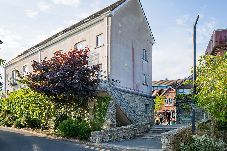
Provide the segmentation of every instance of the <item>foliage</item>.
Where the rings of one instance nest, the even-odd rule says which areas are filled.
[[[91,122],[91,127],[92,131],[98,131],[102,129],[103,124],[105,121],[106,114],[111,98],[109,97],[97,97],[97,100],[94,107],[93,115],[94,117],[92,121]]]
[[[226,145],[225,144],[223,141],[216,141],[207,136],[208,135],[204,135],[202,136],[193,136],[193,138],[191,142],[187,144],[182,144],[181,146],[181,150],[184,151],[224,151],[226,149]]]
[[[85,121],[83,120],[81,121],[77,119],[70,119],[72,118],[68,119],[59,124],[58,129],[61,135],[65,137],[79,137],[81,139],[87,139],[90,135],[91,130],[90,129],[89,124]]]
[[[201,57],[199,65],[197,69],[197,76],[196,83],[198,91],[198,93],[196,96],[199,107],[200,106],[210,113],[215,119],[215,120],[222,121],[227,121],[227,83],[227,53],[223,56],[209,56],[209,55]]]
[[[5,60],[4,60],[0,58],[0,68],[5,62]],[[0,82],[0,91],[2,91],[2,88],[3,84],[4,83]],[[0,79],[2,79],[1,73],[0,75]],[[0,95],[1,95],[1,94],[0,93]]]
[[[181,144],[187,144],[187,143],[192,141],[192,133],[191,128],[188,128],[180,130],[180,132],[176,133],[172,138],[171,136],[170,145],[172,149],[172,150],[176,151],[180,151]]]
[[[98,88],[99,78],[98,74],[99,72],[99,65],[95,65],[91,66],[88,65],[88,56],[90,51],[87,47],[85,50],[73,50],[66,53],[59,51],[55,52],[53,57],[48,60],[41,61],[41,63],[34,61],[32,66],[34,71],[28,75],[27,79],[23,79],[22,81],[27,83],[28,86],[35,91],[43,93],[54,98],[53,101],[58,104],[72,104],[76,102],[79,106],[86,106],[89,100],[93,98],[96,94],[97,86]]]
[[[20,89],[20,90],[13,92],[9,94],[8,98],[4,98],[0,100],[0,121],[1,125],[4,125],[9,126],[14,125],[17,127],[26,127],[37,128],[41,128],[41,126],[48,126],[48,122],[55,114],[55,109],[53,103],[49,102],[49,97],[46,96],[33,91],[30,89]]]
[[[189,113],[191,112],[191,103],[193,102],[191,102],[193,98],[192,94],[177,94],[176,97],[176,104],[178,108],[188,114]]]
[[[164,105],[165,104],[164,97],[165,96],[156,96],[155,101],[155,111],[157,111],[161,109]]]

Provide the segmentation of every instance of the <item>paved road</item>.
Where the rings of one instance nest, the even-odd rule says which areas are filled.
[[[29,133],[16,133],[11,130],[6,129],[4,128],[0,128],[0,151],[91,151],[96,149],[98,148],[92,147],[91,147],[81,144],[77,144],[72,142],[60,140],[54,140],[42,137],[38,137],[33,135]],[[104,151],[106,149],[98,149]]]

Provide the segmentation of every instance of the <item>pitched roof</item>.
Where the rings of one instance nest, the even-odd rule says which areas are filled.
[[[93,14],[86,18],[71,26],[57,33],[43,41],[32,47],[28,49],[21,54],[16,57],[17,58],[31,51],[36,48],[37,48],[46,43],[66,33],[67,32],[71,31],[76,28],[96,18],[109,11],[112,11],[118,7],[126,1],[127,0],[120,0],[111,5]]]
[[[170,80],[166,80],[154,81],[152,82],[152,86],[164,86],[162,85],[166,86],[170,86],[177,89],[178,88],[183,85],[183,81],[184,82],[187,80],[192,80],[193,76],[192,75],[184,79]]]

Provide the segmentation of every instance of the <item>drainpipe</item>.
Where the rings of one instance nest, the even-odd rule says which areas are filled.
[[[5,95],[7,93],[6,86],[6,80],[7,82],[6,75],[6,67],[4,65],[4,89]]]
[[[106,35],[107,50],[107,78],[110,78],[110,42],[111,34],[110,36],[111,32],[111,20],[112,14],[111,13],[107,15],[106,19],[106,23],[107,29],[106,28],[107,37]]]

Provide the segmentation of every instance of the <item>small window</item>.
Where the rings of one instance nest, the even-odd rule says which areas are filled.
[[[143,74],[143,85],[147,85],[147,75],[145,74]]]
[[[149,108],[149,104],[145,104],[145,114],[149,114],[150,110]]]
[[[148,61],[147,50],[143,49],[143,54],[142,58],[144,61]]]
[[[12,72],[12,79],[11,84],[16,85],[17,83],[17,72],[18,71],[14,70]]]
[[[85,49],[86,45],[86,41],[85,40],[78,43],[75,44],[74,49],[79,49],[77,50]]]
[[[101,35],[97,35],[96,38],[96,47],[99,47],[104,45],[103,36],[103,34],[99,34]]]
[[[28,70],[28,65],[24,65],[22,68],[23,75],[27,75],[29,71]]]

